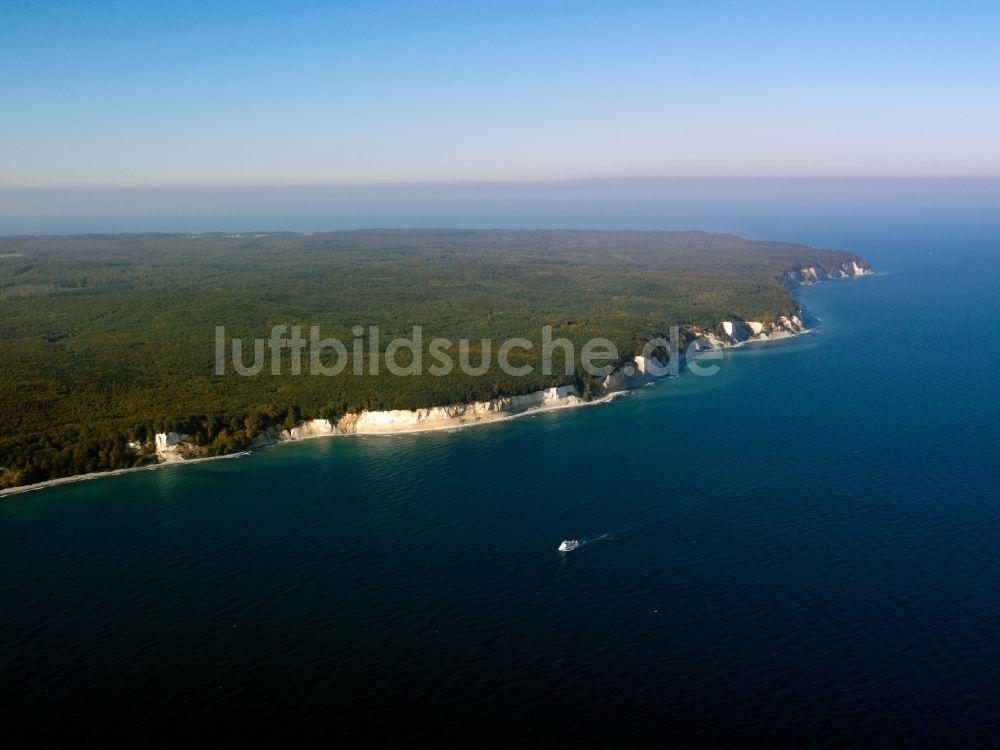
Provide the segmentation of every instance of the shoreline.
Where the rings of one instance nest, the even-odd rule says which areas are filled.
[[[514,413],[498,411],[489,417],[449,424],[432,424],[420,427],[366,431],[361,432],[333,431],[297,436],[284,429],[267,442],[228,454],[190,458],[166,458],[158,452],[159,462],[141,466],[94,472],[51,479],[25,486],[0,489],[0,502],[11,496],[71,483],[124,475],[135,472],[157,470],[169,466],[187,465],[210,461],[247,457],[259,450],[282,444],[322,438],[410,435],[424,433],[454,431],[487,424],[500,423],[530,415],[609,403],[619,396],[627,395],[630,391],[665,380],[670,380],[669,376],[653,377],[645,375],[640,383],[633,384],[624,379],[621,385],[597,398],[586,401],[579,400],[575,402],[533,406]],[[803,321],[795,320],[801,327],[797,330],[783,330],[780,336],[769,335],[762,337],[754,335],[742,340],[722,341],[712,334],[705,335],[713,342],[715,350],[733,349],[737,350],[750,345],[793,340],[816,331],[816,327],[806,327]],[[828,281],[875,276],[878,272],[867,269],[862,273],[824,278],[797,284],[799,288],[811,286]],[[545,392],[537,391],[523,396],[532,397]],[[469,408],[470,404],[451,405]],[[615,369],[607,378],[619,372]]]
[[[484,425],[499,424],[524,417],[545,413],[607,404],[636,388],[623,388],[588,401],[532,407],[516,413],[499,414],[492,418],[460,423],[433,425],[408,429],[389,430],[377,432],[335,432],[315,434],[298,437],[277,437],[271,442],[223,455],[165,460],[141,466],[94,472],[51,479],[25,486],[0,489],[0,502],[11,496],[77,482],[96,480],[144,471],[153,471],[172,466],[183,466],[212,461],[248,457],[259,451],[285,444],[321,439],[361,437],[385,437],[426,433],[457,431]],[[815,330],[808,329],[802,332],[776,338],[748,340],[729,344],[723,344],[718,348],[738,350],[749,344],[759,344],[792,340]],[[670,378],[666,376],[648,380],[637,387],[651,386]]]
[[[243,450],[238,452],[215,456],[209,456],[177,461],[162,461],[142,466],[131,467],[101,472],[93,472],[46,480],[24,486],[0,489],[0,501],[7,496],[45,489],[64,484],[93,480],[145,471],[153,471],[172,466],[180,466],[223,459],[234,459],[248,456],[252,454],[252,450]]]
[[[279,437],[270,443],[228,454],[173,460],[164,460],[146,465],[100,472],[93,472],[51,479],[25,486],[0,489],[0,502],[10,496],[77,482],[89,481],[146,471],[153,471],[173,466],[184,466],[213,461],[248,457],[259,451],[285,444],[321,439],[364,437],[387,437],[428,433],[455,431],[484,425],[499,424],[516,419],[537,414],[605,404],[628,394],[630,390],[619,390],[589,401],[534,407],[517,413],[500,415],[493,418],[457,424],[428,426],[423,428],[373,432],[348,433],[336,432],[295,437]],[[657,381],[650,381],[649,386]]]
[[[280,445],[318,439],[331,438],[376,437],[419,434],[424,433],[455,431],[480,426],[505,422],[542,413],[580,408],[608,403],[618,397],[627,395],[631,389],[609,393],[589,401],[581,401],[577,403],[557,404],[530,408],[520,412],[503,414],[493,418],[447,425],[436,425],[413,429],[388,430],[380,432],[335,432],[294,437],[284,437],[246,452],[251,454],[255,450],[267,449]],[[170,463],[190,463],[190,459],[175,461]],[[649,381],[646,385],[650,385],[657,381]]]
[[[97,480],[145,471],[153,471],[174,466],[184,466],[212,461],[248,457],[259,451],[276,447],[281,445],[321,439],[372,437],[376,438],[455,431],[492,424],[499,424],[525,417],[546,413],[607,404],[641,387],[653,386],[662,381],[669,380],[669,375],[658,378],[649,379],[637,386],[613,391],[588,401],[532,407],[516,413],[501,413],[492,418],[460,423],[432,425],[410,429],[400,429],[375,432],[334,432],[306,435],[298,437],[282,437],[281,433],[270,442],[228,454],[190,458],[176,458],[142,466],[94,472],[51,479],[25,486],[0,489],[0,502],[11,496],[77,482]],[[718,348],[738,350],[749,344],[758,344],[792,340],[815,329],[808,329],[802,332],[776,338],[751,340],[723,344]]]

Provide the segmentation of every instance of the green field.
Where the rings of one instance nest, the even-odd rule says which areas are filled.
[[[537,347],[517,361],[535,366],[533,375],[514,379],[494,366],[481,378],[456,371],[447,377],[352,374],[350,367],[337,377],[255,376],[215,375],[214,326],[225,325],[228,337],[265,338],[275,324],[320,326],[323,334],[351,342],[353,325],[379,326],[382,345],[422,325],[426,342],[435,337],[500,340],[516,336],[539,342],[542,325],[578,344],[599,335],[614,342],[623,356],[639,351],[645,342],[676,324],[684,329],[717,330],[722,320],[737,318],[767,322],[795,310],[795,301],[780,281],[784,270],[808,264],[828,266],[855,258],[850,254],[699,232],[453,231],[347,231],[312,235],[144,235],[0,238],[0,339],[7,363],[0,378],[0,485],[9,486],[78,473],[131,466],[151,458],[147,449],[137,456],[127,451],[126,440],[147,441],[154,430],[175,429],[192,434],[208,454],[238,450],[267,425],[378,408],[410,408],[514,394],[586,379],[583,373],[542,375]]]

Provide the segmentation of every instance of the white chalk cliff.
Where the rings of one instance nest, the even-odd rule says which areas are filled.
[[[802,311],[798,310],[791,316],[778,316],[774,322],[766,323],[736,319],[721,322],[722,336],[713,331],[701,333],[711,347],[737,346],[749,341],[761,341],[785,338],[807,332],[807,328]],[[819,265],[811,265],[789,270],[783,275],[782,280],[785,285],[791,287],[808,285],[834,279],[872,275],[876,273],[863,259],[843,262],[829,269]]]
[[[514,396],[497,398],[486,401],[447,405],[413,410],[365,411],[345,414],[334,422],[324,419],[307,420],[290,429],[272,428],[255,439],[251,446],[258,447],[286,440],[299,440],[325,436],[357,434],[388,434],[448,429],[501,420],[529,412],[571,407],[586,403],[579,395],[575,386],[570,385]],[[176,433],[158,433],[156,437],[157,455],[166,461],[180,460],[182,447],[187,436]]]
[[[714,348],[738,345],[748,341],[757,341],[774,340],[797,335],[809,330],[800,316],[802,311],[790,316],[778,316],[774,322],[768,323],[735,319],[728,321],[723,321],[721,325],[723,336],[719,336],[713,332],[703,332],[703,336]]]
[[[782,280],[788,285],[792,286],[813,284],[821,281],[842,278],[871,275],[876,273],[864,260],[853,260],[841,263],[828,269],[819,265],[812,265],[790,270],[785,273]]]
[[[573,406],[585,403],[573,385],[514,396],[496,398],[491,400],[410,410],[365,411],[343,415],[335,422],[323,419],[306,421],[294,428],[283,430],[276,439],[291,440],[338,434],[377,434],[424,431],[459,427],[506,418],[527,412]]]
[[[155,443],[156,453],[160,460],[164,462],[180,461],[185,457],[181,454],[185,447],[188,435],[182,433],[172,432],[165,433],[157,433],[155,437]]]

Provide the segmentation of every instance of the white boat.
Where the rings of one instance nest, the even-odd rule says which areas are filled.
[[[558,549],[561,552],[567,552],[572,551],[578,548],[581,544],[579,540],[575,539],[571,539],[569,540],[564,540],[560,545]]]

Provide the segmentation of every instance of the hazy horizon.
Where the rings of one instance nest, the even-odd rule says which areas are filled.
[[[182,233],[278,231],[307,232],[380,228],[537,229],[653,229],[731,232],[751,238],[814,242],[814,234],[797,235],[797,226],[838,226],[850,221],[870,227],[879,223],[889,230],[902,224],[919,224],[943,209],[973,225],[995,224],[1000,197],[1000,179],[783,179],[649,178],[645,179],[536,182],[200,188],[58,188],[20,189],[0,188],[0,235],[151,232]]]

